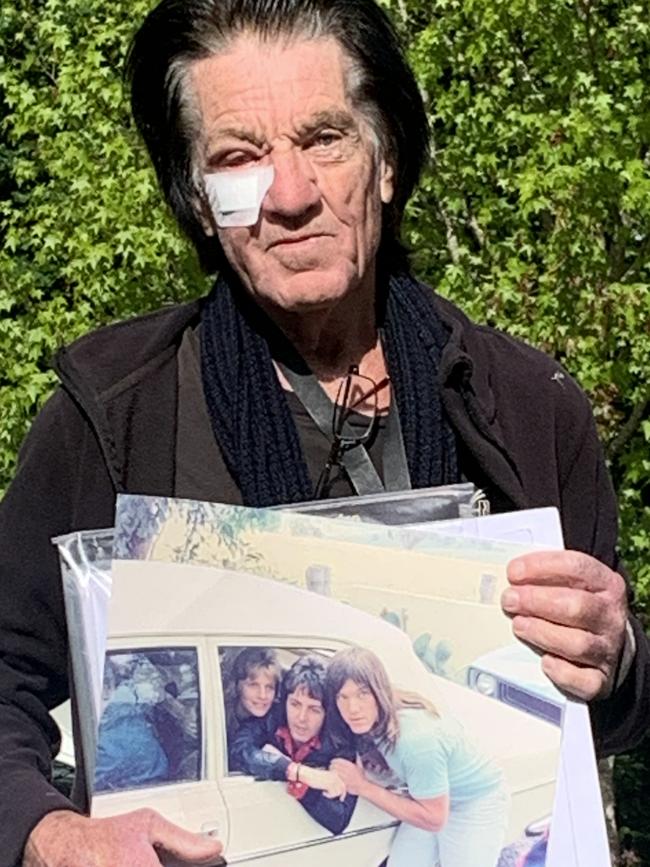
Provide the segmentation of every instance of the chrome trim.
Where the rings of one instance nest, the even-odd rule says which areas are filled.
[[[530,837],[539,836],[547,831],[550,825],[552,817],[551,814],[537,820],[530,822],[525,829],[525,836]]]
[[[270,849],[260,850],[231,858],[226,852],[227,865],[241,864],[258,859],[310,848],[322,845],[330,844],[335,842],[397,827],[400,822],[390,822],[385,824],[376,825],[338,835],[332,835],[328,837],[289,845]]]

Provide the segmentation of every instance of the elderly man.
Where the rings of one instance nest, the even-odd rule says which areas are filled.
[[[427,153],[427,123],[419,92],[385,16],[372,0],[164,0],[148,17],[135,39],[130,60],[133,110],[168,202],[208,271],[220,272],[209,298],[100,330],[60,353],[56,363],[62,385],[36,420],[0,513],[2,602],[0,609],[0,818],[4,864],[19,860],[27,837],[25,864],[74,867],[154,864],[161,851],[197,864],[216,855],[219,844],[184,833],[148,812],[99,821],[80,816],[46,781],[57,734],[46,710],[67,697],[67,643],[57,564],[48,539],[59,532],[111,524],[117,491],[185,496],[259,506],[311,498],[326,467],[319,494],[419,487],[468,478],[485,489],[495,509],[558,505],[569,551],[531,555],[511,563],[505,603],[516,634],[541,650],[545,670],[559,686],[590,701],[599,750],[618,751],[639,740],[646,726],[647,654],[643,632],[627,615],[625,582],[617,572],[615,504],[586,398],[552,360],[502,334],[473,325],[461,312],[413,279],[398,239],[401,216]],[[331,404],[352,369],[350,405],[360,403],[358,444],[344,452],[331,444]]]

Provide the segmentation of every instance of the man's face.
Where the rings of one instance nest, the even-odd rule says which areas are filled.
[[[298,745],[303,744],[319,734],[324,723],[325,713],[321,700],[312,698],[303,687],[288,695],[286,703],[287,724],[294,743]]]
[[[239,682],[239,694],[242,707],[251,715],[257,717],[263,717],[270,710],[275,696],[277,683],[274,673],[267,668],[258,667],[251,670],[246,678]]]
[[[204,172],[229,171],[271,164],[275,169],[274,181],[264,199],[258,223],[252,227],[217,229],[225,254],[246,287],[263,306],[297,312],[328,309],[359,286],[374,279],[374,259],[381,233],[381,206],[393,197],[392,169],[379,159],[368,123],[350,104],[346,91],[346,69],[343,51],[334,39],[263,43],[250,34],[235,39],[227,53],[196,62],[191,72],[203,121]]]
[[[379,708],[373,693],[366,685],[357,683],[349,678],[343,685],[336,696],[336,704],[343,720],[355,735],[366,734],[371,731],[378,721],[379,717]]]

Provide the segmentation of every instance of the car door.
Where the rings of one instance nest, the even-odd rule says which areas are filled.
[[[153,808],[175,824],[196,832],[210,832],[227,843],[228,830],[226,808],[214,775],[210,775],[208,755],[210,743],[215,734],[211,720],[213,708],[204,639],[161,638],[155,639],[110,639],[104,671],[103,708],[98,732],[92,816],[102,817],[146,807]]]
[[[310,867],[331,867],[333,857],[341,859],[341,864],[363,867],[378,867],[387,856],[396,824],[394,819],[360,798],[357,803],[348,826],[342,834],[334,836],[310,816],[297,800],[289,794],[286,782],[264,781],[228,768],[226,719],[230,718],[226,704],[228,661],[241,651],[256,646],[272,647],[285,671],[302,653],[330,655],[339,647],[325,646],[323,642],[297,642],[270,637],[266,639],[242,637],[238,639],[214,640],[209,655],[214,671],[215,699],[221,724],[221,734],[214,742],[222,745],[223,753],[219,760],[222,771],[219,783],[228,814],[229,830],[228,846],[225,853],[229,864],[244,863],[261,867],[288,867],[309,863]]]

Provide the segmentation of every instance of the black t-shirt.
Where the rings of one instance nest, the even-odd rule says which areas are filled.
[[[241,503],[241,496],[226,466],[214,436],[204,395],[201,377],[199,330],[195,329],[186,333],[178,353],[178,410],[176,434],[174,493],[175,497],[212,500],[215,490],[223,491],[223,502]],[[320,430],[295,394],[286,392],[288,405],[297,427],[300,442],[314,488],[326,463],[332,443]],[[384,446],[387,416],[380,416],[371,437],[365,446],[379,476],[383,479],[382,459]],[[345,473],[334,468],[328,494],[330,498],[354,496],[355,491]],[[353,412],[347,422],[352,427],[367,428],[367,418]]]

